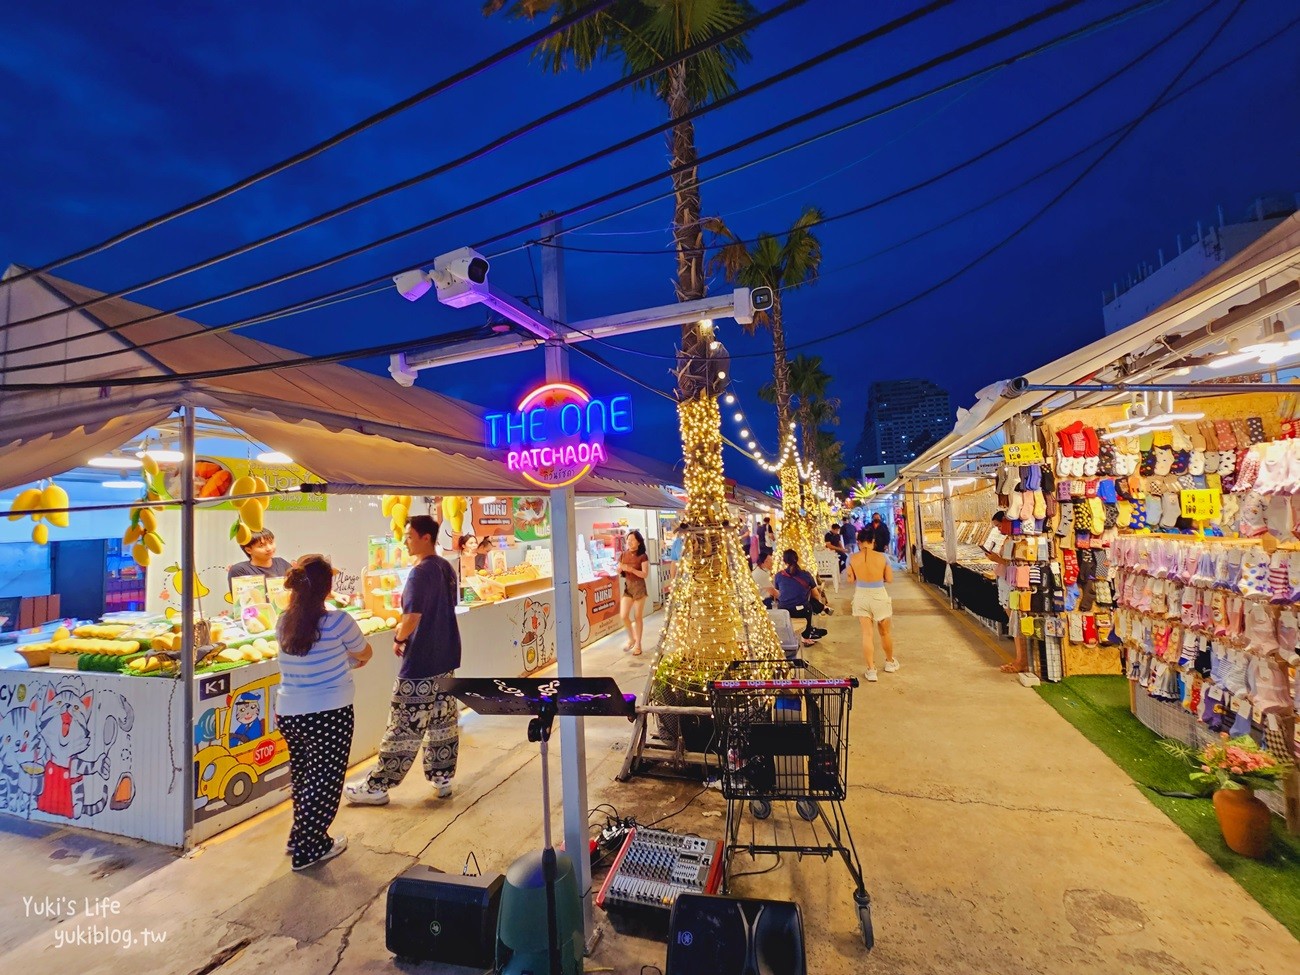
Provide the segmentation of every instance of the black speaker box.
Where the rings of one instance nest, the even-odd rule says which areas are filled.
[[[391,953],[402,958],[486,969],[494,966],[497,919],[503,875],[463,876],[442,873],[427,865],[416,865],[392,881],[388,887],[386,917],[386,946]]]
[[[797,903],[693,894],[682,894],[677,899],[671,915],[667,959],[664,975],[806,975],[806,958],[801,913]]]

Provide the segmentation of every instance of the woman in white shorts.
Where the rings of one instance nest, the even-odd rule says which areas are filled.
[[[885,586],[892,581],[892,570],[887,558],[882,552],[876,549],[874,533],[869,528],[858,532],[859,549],[849,560],[847,578],[855,587],[851,613],[858,618],[861,626],[863,651],[866,664],[866,681],[875,682],[878,678],[874,657],[874,626],[879,626],[881,643],[886,658],[884,668],[886,672],[897,672],[900,663],[894,657],[892,633],[892,602]]]

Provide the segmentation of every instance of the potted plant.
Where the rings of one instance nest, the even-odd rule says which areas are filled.
[[[1254,794],[1255,790],[1277,789],[1289,769],[1248,736],[1232,738],[1223,733],[1218,740],[1197,749],[1175,742],[1162,742],[1166,749],[1192,766],[1191,780],[1206,791],[1212,791],[1214,808],[1225,841],[1229,848],[1242,855],[1257,859],[1267,856],[1271,842],[1271,812]]]

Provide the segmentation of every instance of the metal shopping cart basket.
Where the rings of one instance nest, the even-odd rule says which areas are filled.
[[[732,854],[745,851],[751,855],[790,853],[826,858],[839,853],[856,885],[853,895],[865,946],[869,949],[874,945],[869,896],[864,886],[862,869],[842,806],[847,794],[848,719],[857,678],[828,678],[800,659],[778,661],[739,661],[731,663],[724,677],[711,684],[711,703],[727,818],[722,888],[725,893]],[[793,844],[772,843],[758,843],[756,827],[752,823],[748,842],[740,843],[740,829],[747,809],[756,821],[770,818],[774,802],[792,802],[813,842]]]

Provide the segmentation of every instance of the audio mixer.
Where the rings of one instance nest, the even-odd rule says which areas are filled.
[[[615,929],[624,933],[665,939],[673,905],[680,893],[715,894],[720,884],[722,864],[719,842],[713,840],[636,826],[626,839],[601,889],[597,902],[608,914]]]

